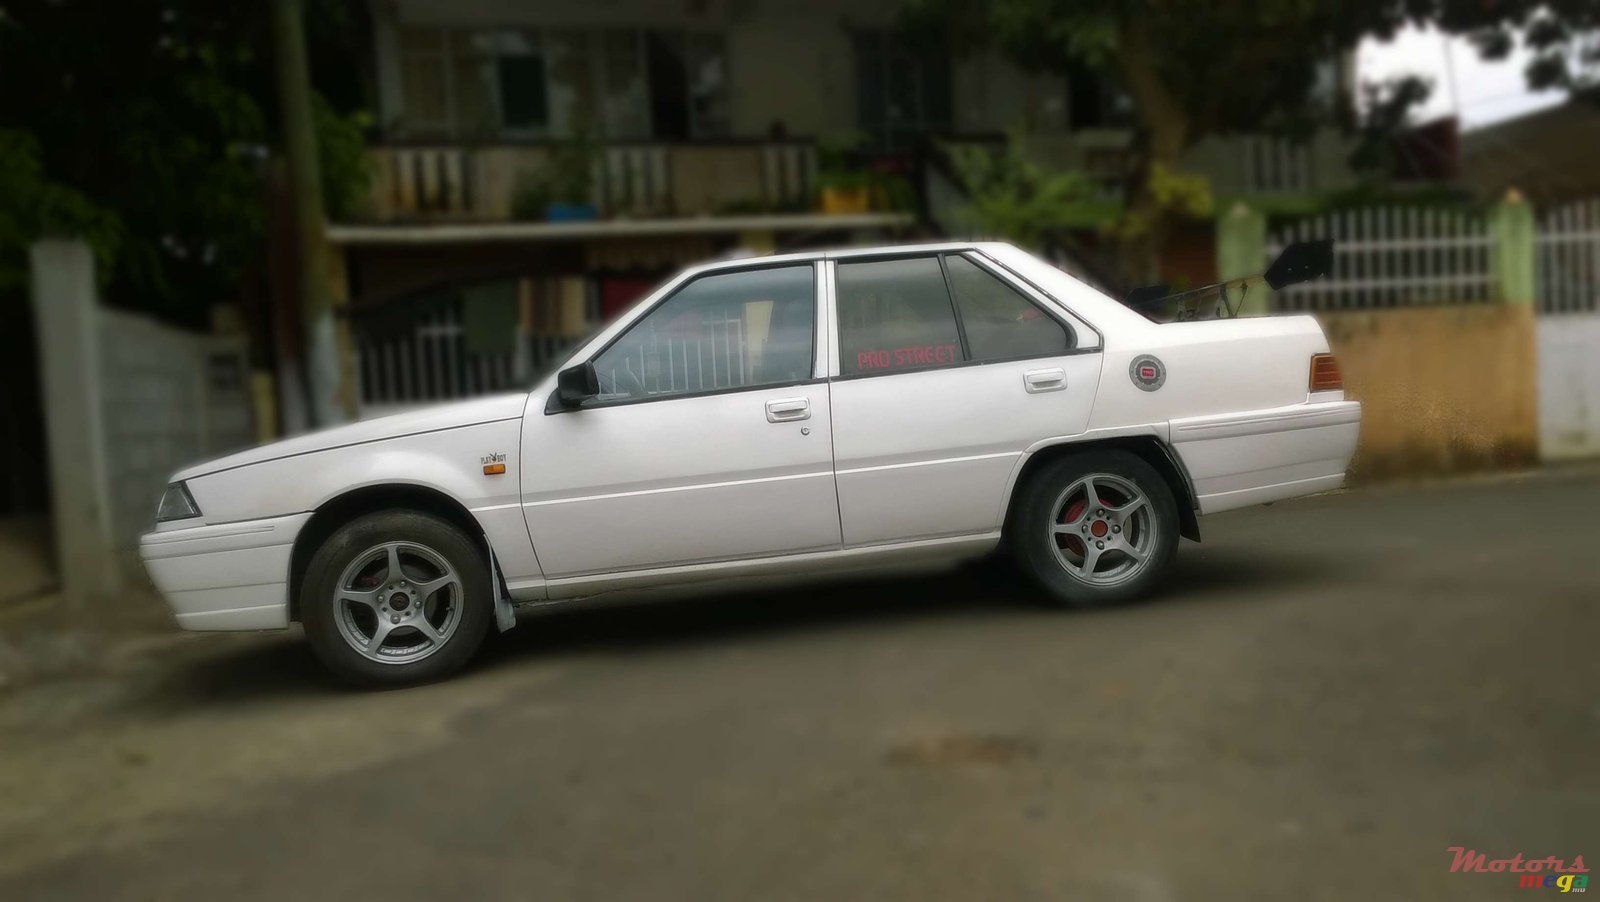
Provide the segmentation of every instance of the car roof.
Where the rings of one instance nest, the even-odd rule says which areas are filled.
[[[686,273],[693,274],[748,268],[758,268],[789,263],[800,263],[828,259],[848,260],[854,258],[908,255],[942,252],[956,252],[970,250],[981,250],[991,246],[1009,246],[1002,243],[968,241],[913,244],[897,244],[813,250],[792,253],[744,256],[703,263],[690,268]]]

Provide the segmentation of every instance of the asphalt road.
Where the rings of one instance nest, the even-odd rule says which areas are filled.
[[[473,670],[446,684],[374,695],[343,691],[322,678],[295,635],[192,638],[125,680],[61,680],[0,701],[0,899],[240,898],[931,899],[1506,898],[1518,891],[1513,875],[1448,873],[1454,845],[1502,857],[1585,856],[1600,877],[1600,476],[1590,473],[1352,492],[1208,518],[1204,545],[1185,544],[1165,594],[1145,604],[1083,615],[1038,608],[1019,587],[969,570],[524,618]]]

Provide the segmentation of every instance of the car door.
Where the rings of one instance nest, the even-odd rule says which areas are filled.
[[[844,256],[830,263],[837,353],[831,385],[836,475],[844,547],[993,532],[1000,528],[1004,490],[1027,448],[1044,439],[1081,433],[1087,425],[1100,373],[1100,342],[1094,330],[975,252],[889,257]]]
[[[819,263],[803,262],[707,272],[684,283],[591,357],[601,392],[575,409],[546,408],[538,397],[525,414],[521,455],[523,510],[536,553],[548,580],[837,548],[840,535],[830,444],[831,421],[828,384],[816,371]]]

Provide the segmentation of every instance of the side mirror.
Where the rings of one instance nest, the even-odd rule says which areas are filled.
[[[599,394],[599,386],[597,373],[592,363],[587,361],[563,370],[558,373],[556,396],[558,403],[564,408],[577,408],[584,401]]]

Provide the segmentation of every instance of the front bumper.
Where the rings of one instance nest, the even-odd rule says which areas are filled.
[[[310,516],[309,512],[276,518],[163,530],[144,535],[140,541],[140,555],[153,582],[171,606],[180,627],[190,630],[215,631],[280,629],[288,627],[288,584],[293,541]]]

